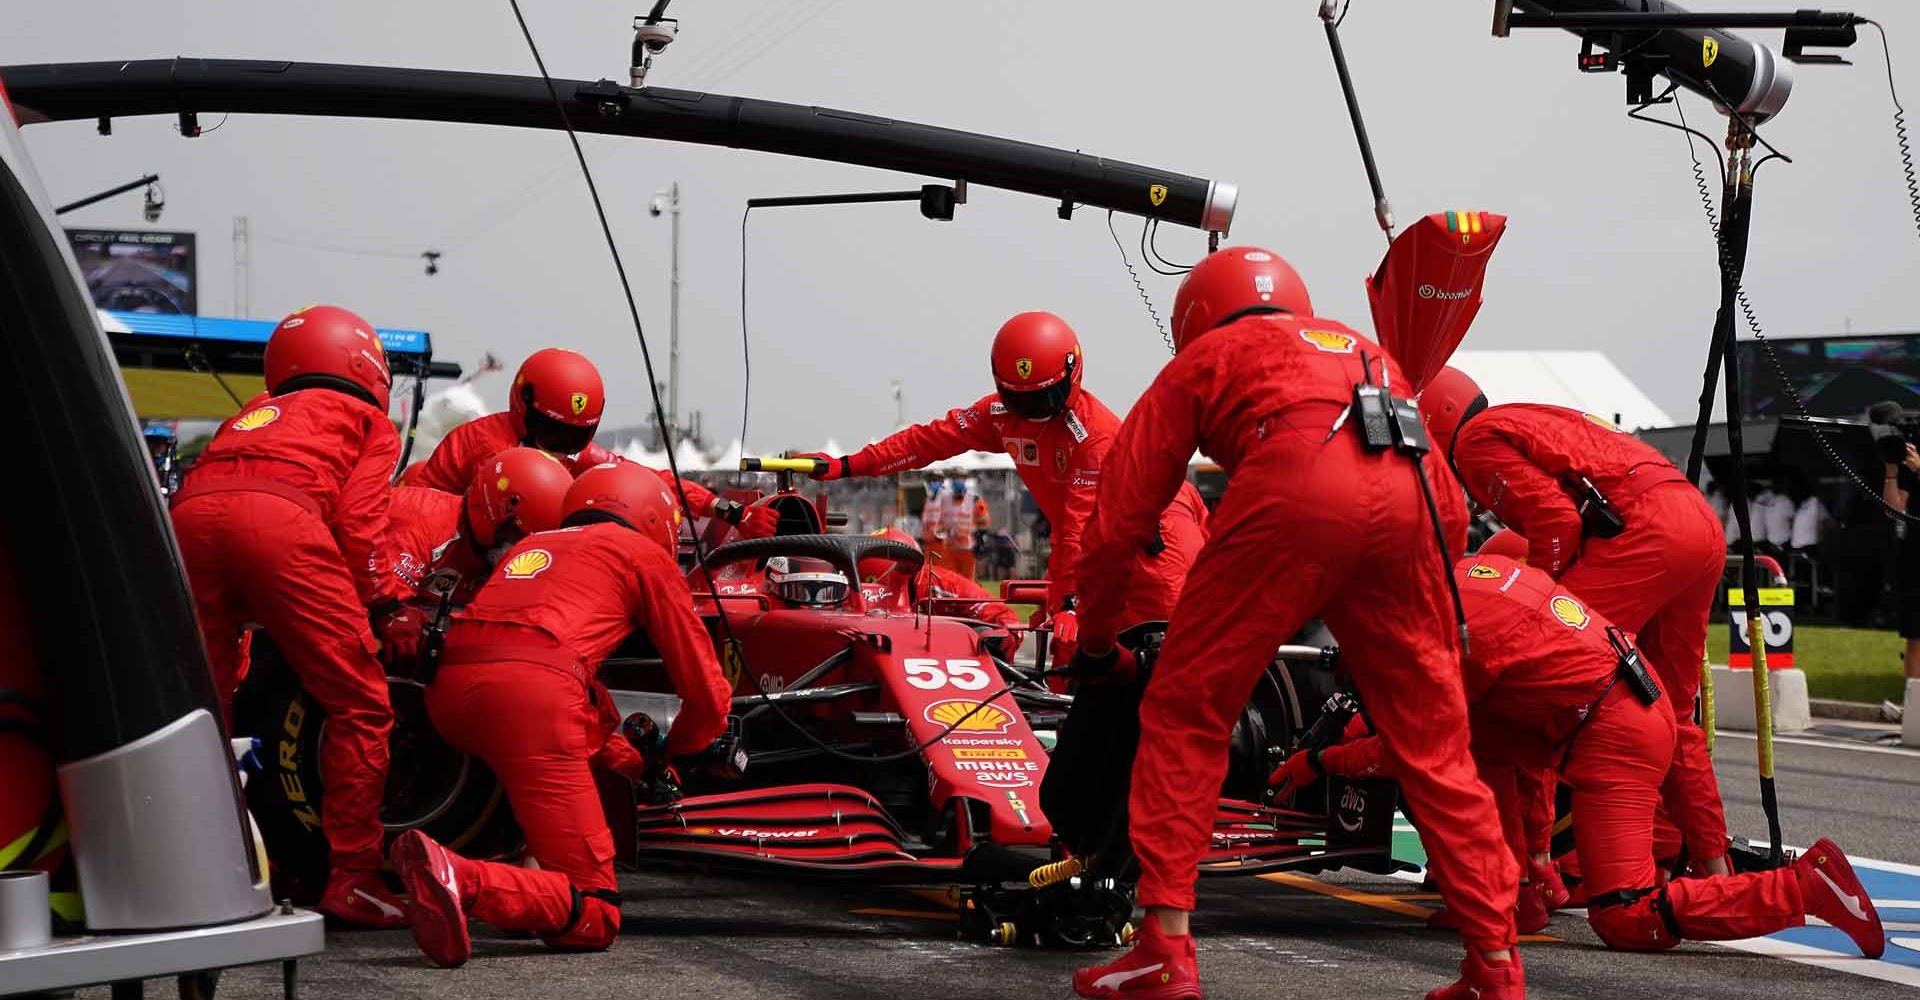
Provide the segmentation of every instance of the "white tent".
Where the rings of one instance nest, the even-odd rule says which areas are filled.
[[[1614,422],[1627,431],[1674,425],[1671,417],[1661,409],[1602,352],[1563,350],[1470,350],[1457,352],[1449,363],[1478,381],[1491,404],[1522,402],[1551,404],[1580,410]]]

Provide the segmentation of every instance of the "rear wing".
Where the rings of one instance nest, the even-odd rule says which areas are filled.
[[[273,321],[100,310],[100,319],[138,415],[150,419],[223,419],[238,410],[246,401],[264,390],[263,359],[266,342],[276,325]],[[456,362],[433,362],[431,337],[425,330],[377,329],[396,380],[402,377],[458,379],[462,370]]]

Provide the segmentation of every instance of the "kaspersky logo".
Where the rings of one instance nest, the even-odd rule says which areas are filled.
[[[531,579],[548,569],[553,563],[553,556],[545,549],[531,549],[517,554],[506,563],[501,573],[505,579]]]
[[[252,431],[267,426],[281,417],[281,410],[276,406],[269,405],[246,412],[234,420],[230,425],[231,430],[242,432]]]

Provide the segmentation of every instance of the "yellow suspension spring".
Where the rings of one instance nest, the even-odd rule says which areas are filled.
[[[1028,883],[1033,889],[1041,889],[1065,881],[1082,873],[1086,867],[1084,860],[1075,856],[1039,867],[1029,874]]]

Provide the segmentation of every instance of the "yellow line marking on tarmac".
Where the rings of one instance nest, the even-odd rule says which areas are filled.
[[[1424,897],[1439,898],[1434,894],[1387,895],[1366,892],[1342,886],[1337,886],[1304,876],[1285,872],[1275,872],[1256,877],[1293,888],[1411,917],[1424,921],[1435,909],[1406,902],[1407,898]],[[1521,935],[1518,940],[1525,943],[1563,943],[1563,939],[1550,935]]]
[[[958,921],[960,915],[950,910],[923,910],[868,907],[852,909],[852,913],[859,915],[947,921]]]

